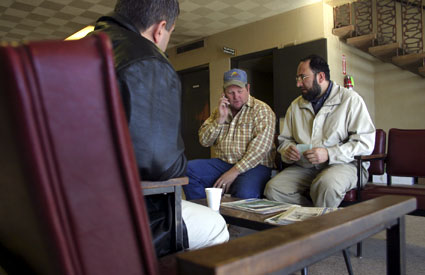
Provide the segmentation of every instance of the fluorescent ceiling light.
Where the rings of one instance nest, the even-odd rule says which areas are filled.
[[[66,40],[76,40],[80,39],[84,37],[90,32],[94,30],[94,26],[90,25],[78,31],[65,39]]]

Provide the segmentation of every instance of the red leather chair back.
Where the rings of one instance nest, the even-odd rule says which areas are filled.
[[[390,129],[388,142],[387,165],[387,174],[391,176],[425,177],[425,129],[415,130],[394,129]]]
[[[385,154],[386,146],[386,133],[384,130],[380,129],[376,129],[375,146],[373,151],[372,154]],[[370,166],[368,170],[370,175],[380,175],[384,174],[385,170],[384,168],[385,164],[385,162],[382,158],[382,160],[374,160],[370,161]]]
[[[18,261],[16,268],[38,274],[156,274],[158,266],[152,244],[147,214],[140,188],[138,176],[126,122],[117,88],[110,42],[105,35],[100,34],[77,41],[60,41],[36,42],[16,47],[6,46],[0,47],[0,143],[2,148],[0,158],[0,245],[3,261],[0,265],[10,265],[4,257]]]

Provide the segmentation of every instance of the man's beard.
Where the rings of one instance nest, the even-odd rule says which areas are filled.
[[[321,93],[321,88],[317,81],[317,79],[314,79],[312,88],[308,89],[307,92],[308,93],[302,93],[302,97],[306,100],[310,101],[310,102],[317,98]]]

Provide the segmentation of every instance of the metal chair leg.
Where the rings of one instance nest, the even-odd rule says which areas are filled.
[[[301,274],[304,275],[308,275],[308,267],[304,267],[301,271]]]
[[[352,267],[350,257],[348,253],[348,249],[345,249],[341,252],[343,252],[344,259],[346,264],[348,273],[349,275],[353,275]]]

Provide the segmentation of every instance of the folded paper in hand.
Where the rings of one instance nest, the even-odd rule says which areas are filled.
[[[312,144],[297,144],[296,147],[300,154],[303,154],[305,151],[313,149],[312,148]]]

